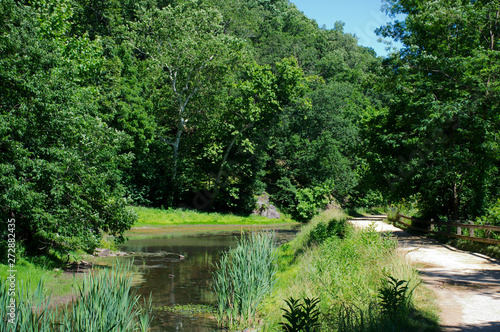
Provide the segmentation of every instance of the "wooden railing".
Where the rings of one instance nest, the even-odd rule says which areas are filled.
[[[479,242],[497,245],[500,245],[500,240],[493,239],[488,237],[491,231],[500,233],[500,226],[482,225],[476,225],[471,222],[467,224],[465,223],[451,223],[435,221],[425,221],[417,219],[400,214],[398,214],[399,218],[397,222],[409,228],[422,232],[435,234],[455,238],[463,239],[471,241]],[[401,219],[409,220],[418,224],[425,224],[430,225],[429,229],[418,227],[403,221]],[[485,230],[485,237],[481,237],[475,236],[475,230]],[[446,226],[446,232],[436,230],[436,226]],[[469,236],[463,235],[462,231],[464,228],[468,229]],[[452,228],[456,228],[456,232],[452,232]]]

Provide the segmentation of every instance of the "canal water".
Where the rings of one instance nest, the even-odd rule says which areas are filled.
[[[212,273],[215,263],[218,262],[223,252],[236,246],[240,234],[162,237],[142,239],[131,239],[119,247],[121,251],[133,252],[134,265],[140,269],[141,280],[136,287],[138,294],[148,299],[151,293],[153,307],[172,307],[176,305],[209,305],[214,303],[214,296],[212,290]],[[152,331],[175,331],[206,332],[215,331],[217,327],[215,320],[198,316],[178,314],[165,310],[154,310],[154,319],[152,323]],[[295,230],[277,230],[275,232],[278,244],[286,241],[293,237]],[[132,259],[128,257],[124,259]]]

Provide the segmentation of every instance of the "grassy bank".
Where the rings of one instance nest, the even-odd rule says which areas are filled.
[[[151,301],[145,302],[131,290],[132,282],[132,265],[128,263],[109,270],[94,271],[85,275],[81,284],[75,284],[78,296],[74,301],[62,306],[50,306],[50,295],[42,281],[38,283],[33,291],[27,283],[9,279],[5,280],[0,279],[0,302],[4,304],[0,309],[0,315],[2,322],[0,326],[0,332],[15,331],[25,332],[30,331],[46,332],[61,331],[149,331],[151,320]]]
[[[23,259],[19,259],[14,268],[16,281],[25,286],[30,293],[34,292],[39,282],[43,280],[44,290],[52,294],[53,297],[66,296],[73,293],[74,277],[61,271],[63,270],[44,267],[40,265],[36,265]],[[11,273],[9,271],[10,269],[8,265],[0,264],[0,280],[7,280]]]
[[[345,225],[346,215],[340,211],[333,210],[322,213],[305,226],[295,239],[278,249],[279,267],[277,288],[261,308],[261,316],[265,317],[267,331],[281,331],[284,311],[280,308],[288,308],[284,300],[296,299],[318,299],[318,331],[438,331],[437,316],[437,309],[432,300],[432,293],[421,285],[418,273],[402,256],[397,253],[395,240],[380,235],[372,229],[357,231]],[[389,294],[401,294],[399,298],[390,298]],[[400,282],[399,286],[393,285],[392,279]]]
[[[291,219],[283,216],[279,219],[270,219],[265,217],[253,215],[247,216],[239,216],[231,214],[224,214],[212,212],[208,213],[191,210],[179,209],[160,209],[141,207],[131,207],[138,216],[138,220],[133,227],[159,227],[166,226],[189,225],[270,225],[278,223],[294,223]]]

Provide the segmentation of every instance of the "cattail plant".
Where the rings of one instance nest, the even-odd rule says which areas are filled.
[[[243,236],[236,247],[223,254],[219,263],[215,264],[216,270],[213,274],[214,288],[216,295],[216,316],[220,325],[231,327],[242,326],[249,326],[255,323],[257,310],[258,307],[266,295],[270,293],[275,285],[277,268],[276,263],[276,253],[274,245],[274,236],[270,233],[253,233],[249,236]]]
[[[62,327],[66,331],[148,331],[151,320],[151,301],[149,301],[149,307],[143,308],[139,302],[140,296],[131,291],[132,280],[131,269],[131,261],[123,266],[118,265],[111,270],[106,270],[86,275],[83,284],[78,290],[78,297],[72,305],[71,310],[65,310],[62,322]]]
[[[33,294],[29,294],[29,285],[16,284],[14,297],[9,293],[6,283],[0,279],[0,332],[43,332],[68,331],[79,332],[94,331],[133,332],[137,331],[145,332],[150,330],[152,305],[151,298],[141,306],[139,302],[140,296],[131,291],[132,279],[131,269],[132,263],[130,262],[122,266],[118,265],[110,270],[104,270],[97,273],[93,270],[85,276],[82,286],[78,286],[78,296],[76,300],[58,311],[57,306],[50,306],[50,298],[43,290],[43,284],[41,280]],[[12,322],[8,322],[10,311],[9,304],[12,298],[16,298],[16,304]]]
[[[0,332],[20,331],[41,332],[50,332],[54,331],[53,323],[57,316],[57,308],[49,308],[50,297],[43,289],[43,280],[40,281],[33,294],[29,294],[30,284],[18,283],[9,291],[6,283],[0,279]],[[12,294],[12,289],[15,289],[14,294]],[[14,306],[12,300],[14,300]]]

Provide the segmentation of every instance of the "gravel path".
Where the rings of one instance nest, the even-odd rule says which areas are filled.
[[[350,222],[356,227],[360,228],[369,227],[373,222],[378,232],[391,232],[398,238],[399,248],[414,263],[427,287],[433,290],[437,297],[440,310],[441,325],[444,331],[448,332],[463,331],[500,331],[500,261],[481,254],[462,251],[440,243],[434,240],[411,234],[385,222],[386,215],[351,218]]]

